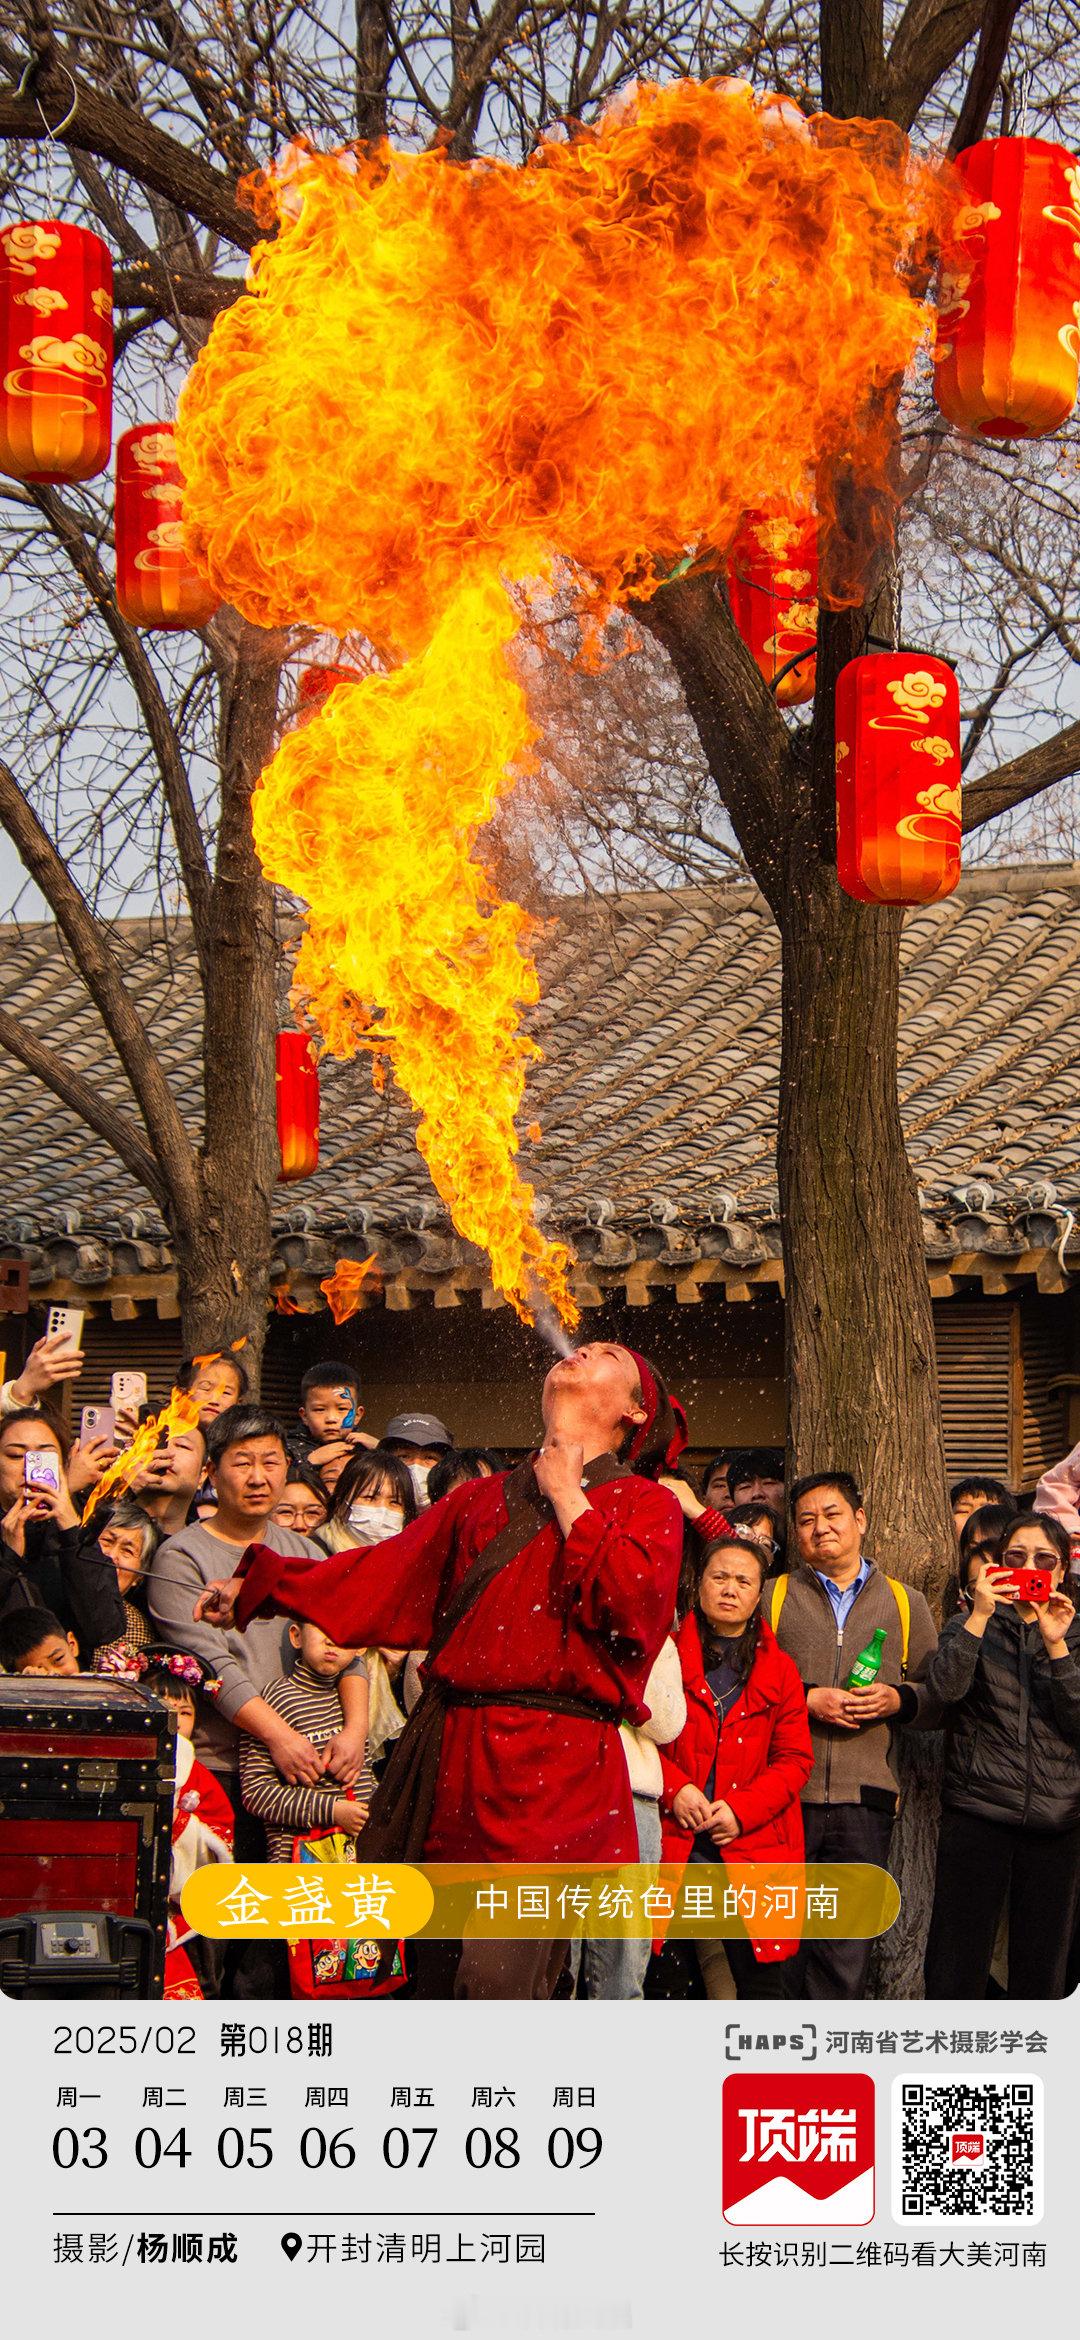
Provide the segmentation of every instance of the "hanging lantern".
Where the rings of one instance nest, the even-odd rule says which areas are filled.
[[[835,709],[838,878],[845,891],[860,901],[908,904],[937,900],[955,889],[960,873],[961,806],[959,696],[955,675],[945,663],[918,651],[863,655],[846,664],[837,679]]]
[[[297,688],[297,706],[308,711],[321,704],[339,682],[358,682],[363,678],[356,670],[344,667],[313,664],[304,668],[299,677]]]
[[[182,480],[176,456],[173,424],[150,422],[126,430],[117,442],[115,511],[116,601],[121,614],[130,624],[162,630],[184,630],[204,626],[220,605],[220,598],[199,574],[186,551],[182,531]]]
[[[319,1157],[319,1081],[315,1055],[306,1033],[285,1030],[276,1036],[276,1113],[281,1160],[280,1179],[285,1182],[308,1178],[317,1169]]]
[[[793,705],[812,700],[815,684],[815,650],[818,615],[818,541],[816,520],[753,511],[745,513],[728,557],[728,589],[735,626],[770,686],[782,669],[789,668],[774,690],[778,704]],[[788,665],[800,652],[804,654],[797,665]]]
[[[64,221],[19,222],[0,230],[0,471],[36,485],[84,481],[105,470],[110,457],[113,347],[111,257],[105,244],[93,233]]]
[[[937,404],[948,420],[963,429],[991,439],[1032,438],[1054,432],[1067,420],[1076,400],[1080,351],[1080,162],[1065,149],[1038,139],[1001,138],[981,141],[955,159],[971,202],[958,221],[959,252],[940,288],[934,383]]]

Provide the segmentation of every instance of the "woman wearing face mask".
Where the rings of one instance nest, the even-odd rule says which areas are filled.
[[[770,1553],[749,1539],[733,1537],[709,1543],[700,1562],[694,1605],[676,1633],[688,1717],[676,1741],[660,1751],[662,1773],[663,1863],[802,1862],[804,1843],[799,1795],[813,1767],[804,1689],[792,1659],[781,1651],[759,1605]],[[771,1941],[754,1936],[695,1944],[707,1996],[723,1996],[725,1956],[740,1999],[783,1997],[782,1965],[800,1947],[796,1940]]]
[[[1062,1587],[1070,1559],[1069,1534],[1056,1518],[1037,1513],[1014,1517],[1001,1540],[998,1565],[983,1561],[970,1588],[970,1608],[959,1609],[946,1626],[924,1679],[946,1710],[946,1753],[934,1902],[925,1966],[927,1998],[985,1998],[999,1917],[1008,1909],[1008,1997],[1030,1999],[1061,1997],[1068,1986],[1069,1951],[1080,1907],[1080,1621]],[[1033,1570],[1050,1576],[1050,1597],[1024,1600],[1022,1579]]]
[[[331,1513],[316,1538],[329,1553],[376,1545],[399,1534],[419,1513],[410,1470],[396,1457],[377,1450],[360,1450],[344,1466],[335,1488]],[[368,1757],[376,1771],[406,1722],[395,1694],[407,1653],[399,1648],[365,1649],[369,1681]]]

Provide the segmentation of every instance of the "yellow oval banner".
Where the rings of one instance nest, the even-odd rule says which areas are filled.
[[[196,1870],[182,1889],[181,1908],[190,1926],[203,1935],[222,1940],[233,1938],[400,1940],[417,1933],[431,1918],[436,1901],[432,1886],[420,1868],[397,1864],[366,1864],[319,1851],[330,1839],[316,1840],[308,1848],[312,1856],[295,1863],[208,1864]]]

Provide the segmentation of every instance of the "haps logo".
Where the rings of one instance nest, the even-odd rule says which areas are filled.
[[[986,2146],[985,2136],[981,2133],[952,2133],[950,2149],[952,2165],[960,2163],[977,2164],[985,2160]]]

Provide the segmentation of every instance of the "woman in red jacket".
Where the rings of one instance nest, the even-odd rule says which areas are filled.
[[[782,1652],[759,1606],[769,1555],[751,1541],[733,1538],[711,1541],[702,1555],[694,1605],[676,1634],[687,1704],[687,1720],[677,1740],[662,1751],[663,1862],[801,1862],[805,1851],[799,1796],[813,1765],[804,1689],[792,1659]],[[784,1996],[780,1965],[797,1951],[798,1940],[774,1941],[756,1935],[695,1944],[708,1996],[720,1996],[724,1949],[739,1998],[774,1998]]]

